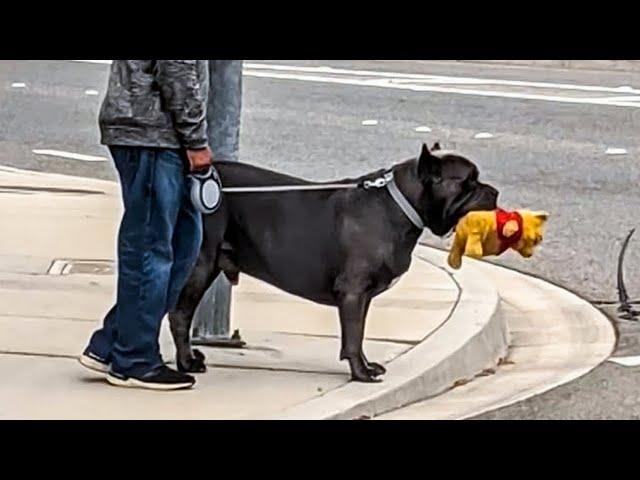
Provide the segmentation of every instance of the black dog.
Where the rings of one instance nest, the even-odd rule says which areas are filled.
[[[371,299],[388,288],[392,282],[408,270],[413,250],[422,232],[407,216],[385,188],[327,190],[225,194],[221,207],[215,214],[204,217],[204,238],[199,258],[174,310],[169,315],[171,329],[177,349],[177,364],[180,371],[205,372],[204,355],[190,346],[190,332],[193,314],[203,294],[222,270],[233,284],[241,271],[292,294],[318,303],[339,307],[342,340],[340,358],[349,360],[352,379],[370,383],[385,372],[385,367],[367,360],[362,347],[366,316]],[[478,169],[471,161],[454,154],[433,151],[423,144],[420,156],[396,165],[392,168],[397,186],[430,230],[439,237],[449,233],[461,217],[473,210],[488,210],[496,208],[497,190],[478,181]],[[215,164],[224,186],[318,185],[311,182],[245,164],[219,162]],[[355,179],[342,180],[336,183],[359,183],[381,177],[383,170]]]

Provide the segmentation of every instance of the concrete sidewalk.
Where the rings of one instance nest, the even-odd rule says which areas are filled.
[[[241,350],[204,348],[209,368],[193,390],[167,393],[115,388],[78,365],[76,358],[114,300],[114,258],[116,230],[121,213],[118,186],[112,182],[23,171],[0,166],[0,224],[5,226],[0,237],[0,376],[0,419],[132,419],[353,418],[378,416],[448,391],[499,365],[508,354],[510,321],[492,276],[495,266],[465,259],[465,267],[454,273],[445,268],[445,253],[421,246],[415,249],[412,266],[395,287],[374,299],[368,319],[365,346],[368,357],[386,365],[388,372],[381,384],[349,383],[348,365],[337,360],[339,348],[337,311],[292,296],[243,274],[233,295],[232,328],[239,328],[249,347]],[[611,333],[600,325],[596,330],[595,349],[576,335],[576,351],[587,351],[584,362],[570,366],[570,371],[583,372],[608,356]],[[160,340],[164,359],[173,363],[174,350],[165,320]],[[526,295],[535,288],[527,284],[518,290],[524,309],[534,308]],[[565,375],[569,359],[552,367]],[[546,327],[562,321],[562,314],[548,319]],[[473,412],[484,397],[463,410]],[[438,418],[432,407],[426,417]],[[587,315],[586,332],[593,323]],[[409,416],[422,415],[414,408]],[[526,365],[535,367],[535,357]],[[457,418],[448,410],[448,418]]]
[[[116,183],[23,171],[0,167],[0,223],[6,226],[0,239],[0,373],[6,380],[0,386],[0,418],[258,418],[272,415],[349,382],[348,365],[338,361],[339,340],[336,310],[304,301],[243,275],[234,295],[232,322],[248,342],[247,350],[205,349],[210,370],[199,377],[195,390],[169,394],[113,388],[81,368],[75,359],[113,301],[115,276],[113,263],[117,226],[121,211]],[[458,288],[445,271],[418,260],[395,288],[374,300],[368,322],[366,349],[369,358],[388,364],[421,341],[445,322],[458,298]],[[172,362],[174,351],[165,320],[161,338],[163,357]]]

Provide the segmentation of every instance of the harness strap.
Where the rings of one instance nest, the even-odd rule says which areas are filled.
[[[391,171],[391,179],[386,183],[386,187],[395,202],[409,219],[418,229],[423,230],[425,226],[420,216],[399,189],[393,177],[393,173]]]

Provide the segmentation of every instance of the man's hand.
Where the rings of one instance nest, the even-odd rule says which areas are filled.
[[[189,161],[190,167],[190,171],[193,172],[206,170],[212,163],[213,160],[212,153],[208,145],[206,148],[195,150],[186,150],[187,157]]]

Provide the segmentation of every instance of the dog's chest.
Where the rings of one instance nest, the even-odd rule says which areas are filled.
[[[394,286],[400,279],[403,275],[401,274],[391,279],[393,280],[387,282],[381,283],[375,288],[373,296],[374,295],[375,296],[388,290]]]
[[[407,255],[403,254],[396,257],[393,262],[387,263],[383,269],[378,272],[378,284],[376,289],[376,295],[390,289],[397,284],[402,277],[409,269],[411,262],[411,252]]]
[[[388,284],[387,289],[389,289],[393,287],[400,279],[402,275],[400,275],[392,279],[390,283]]]

